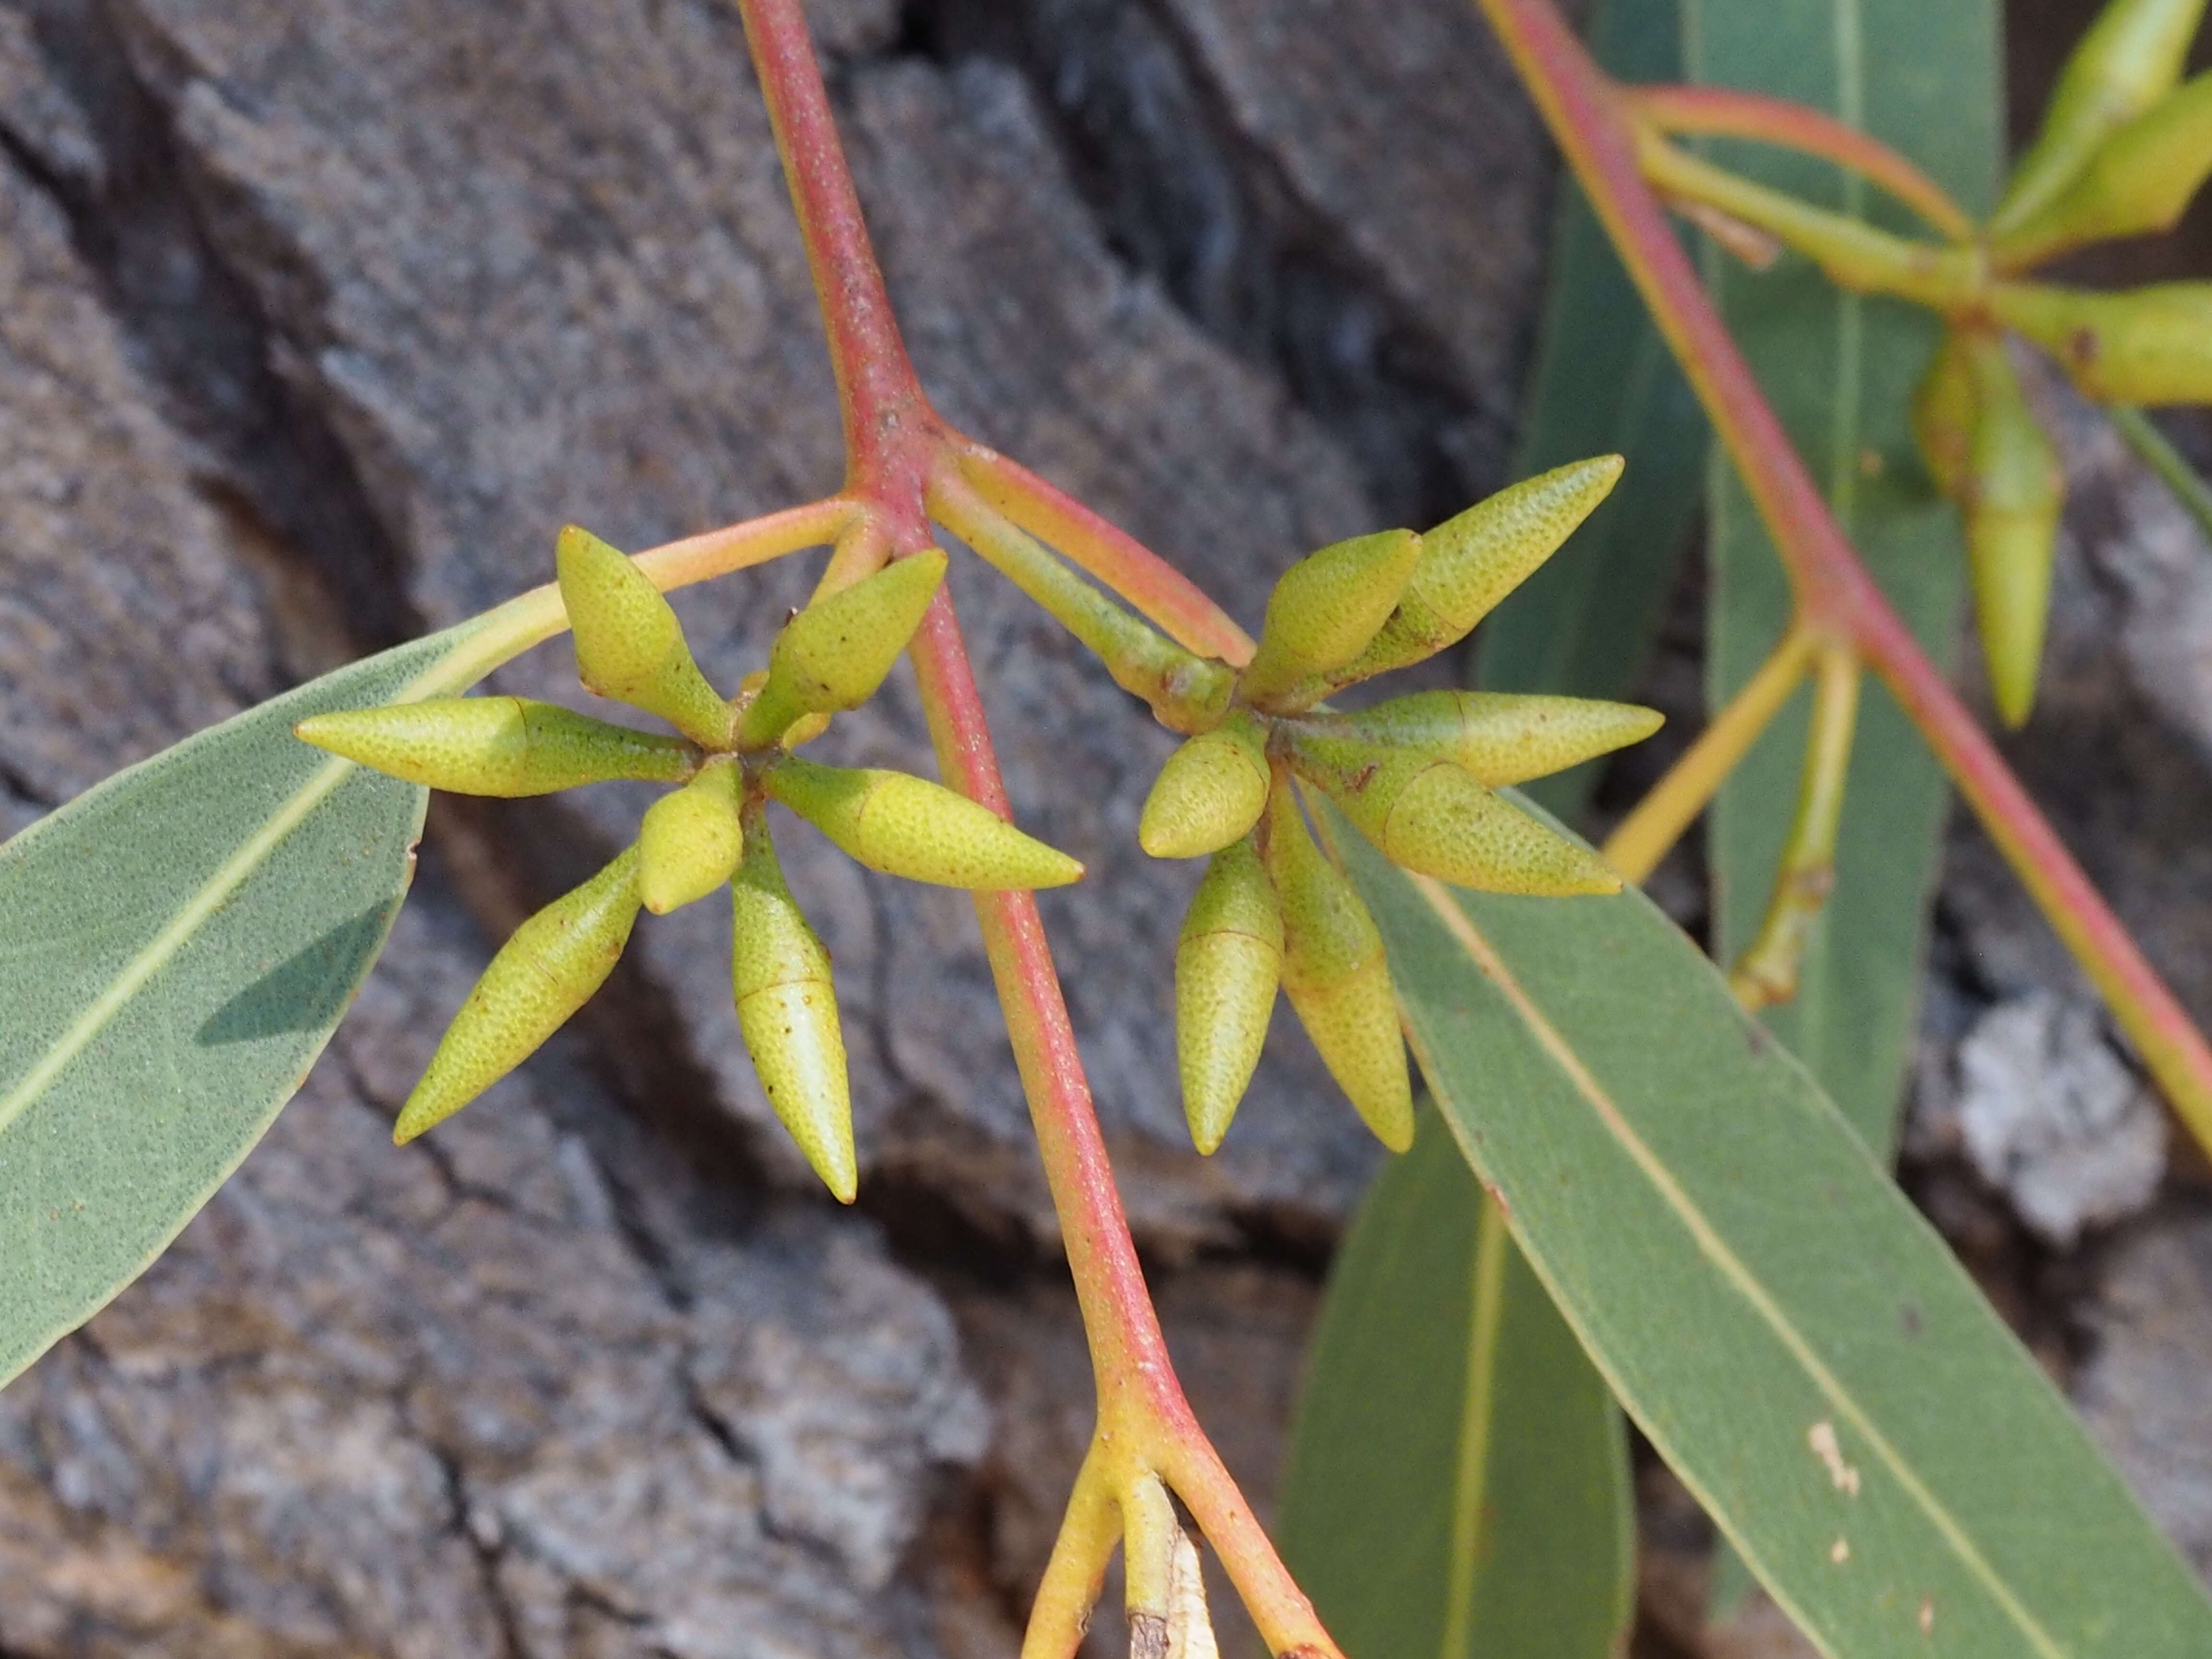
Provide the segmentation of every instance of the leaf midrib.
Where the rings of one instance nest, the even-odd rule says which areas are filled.
[[[2031,1614],[1978,1548],[1964,1527],[1922,1482],[1784,1311],[1623,1115],[1620,1108],[1447,890],[1427,877],[1408,877],[1444,927],[1510,1004],[1514,1012],[1688,1232],[1696,1248],[1775,1336],[1842,1419],[1847,1422],[2042,1659],[2067,1659],[2067,1651]],[[1431,1063],[1417,1033],[1413,1040],[1425,1074],[1440,1097],[1445,1092],[1441,1069]],[[1802,1626],[1813,1623],[1778,1593],[1778,1599]],[[1531,1262],[1547,1279],[1543,1258],[1531,1252]],[[1573,1317],[1570,1301],[1555,1296],[1563,1312]],[[1607,1377],[1626,1398],[1620,1377]],[[1686,1484],[1698,1484],[1685,1472]]]

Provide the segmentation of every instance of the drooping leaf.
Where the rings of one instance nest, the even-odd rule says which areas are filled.
[[[1335,1261],[1305,1375],[1279,1505],[1277,1534],[1285,1561],[1340,1645],[1356,1659],[1602,1659],[1619,1651],[1633,1605],[1632,1512],[1623,1424],[1608,1393],[1510,1237],[1437,1113],[1423,1109],[1413,1148],[1386,1167],[1370,1189]]]
[[[1706,957],[1638,893],[1561,901],[1454,893],[1389,869],[1339,819],[1332,834],[1384,933],[1414,1049],[1460,1147],[1504,1206],[1514,1236],[1619,1398],[1808,1635],[1836,1659],[1924,1654],[2008,1659],[2178,1659],[2212,1651],[2212,1601],[2088,1440],[2064,1401],[1800,1063],[1744,1015]]]
[[[1709,429],[1695,398],[1578,187],[1564,177],[1553,227],[1550,281],[1512,477],[1520,479],[1583,457],[1619,452],[1627,461],[1620,483],[1565,546],[1498,608],[1480,635],[1477,683],[1488,689],[1620,699],[1631,696],[1644,668],[1704,488]],[[1588,32],[1593,52],[1625,81],[1674,81],[1681,76],[1678,0],[1613,0],[1597,9]],[[1597,778],[1601,763],[1538,781],[1528,793],[1565,817],[1576,817]]]
[[[409,882],[428,792],[325,755],[292,736],[293,724],[311,714],[459,688],[483,667],[469,647],[487,631],[480,620],[356,663],[215,726],[100,784],[0,847],[0,1384],[12,1378],[145,1268],[241,1160],[301,1083],[380,951]]]
[[[1936,319],[1899,302],[1839,293],[1801,260],[1753,273],[1715,253],[1708,261],[1715,297],[1766,393],[1851,539],[1898,610],[1938,663],[1951,662],[1965,588],[1957,517],[1928,483],[1909,441],[1909,402],[1938,337]],[[1837,884],[1807,951],[1797,999],[1770,1013],[1767,1024],[1807,1065],[1873,1148],[1890,1147],[1915,1008],[1948,793],[1939,768],[1887,692],[1870,683],[1863,696],[1836,858]],[[1903,151],[1975,215],[1993,200],[2002,138],[1995,0],[1682,0],[1686,65],[1691,78],[1778,94],[1832,112]],[[1709,823],[1716,957],[1732,963],[1757,932],[1796,801],[1809,698],[1802,693],[1722,790]],[[1717,708],[1763,662],[1790,619],[1789,592],[1768,538],[1730,465],[1717,452],[1712,469],[1707,669],[1708,705]],[[1927,234],[1879,191],[1824,163],[1759,146],[1728,144],[1716,158],[1757,179],[1906,234]]]

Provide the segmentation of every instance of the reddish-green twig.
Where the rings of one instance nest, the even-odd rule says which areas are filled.
[[[1091,1346],[1098,1397],[1098,1428],[1024,1644],[1030,1659],[1057,1659],[1072,1653],[1121,1512],[1145,1480],[1163,1479],[1190,1509],[1275,1653],[1337,1654],[1192,1414],[1173,1370],[1123,1212],[1042,921],[1028,892],[978,893],[975,908],[1025,1091]],[[1099,519],[947,427],[928,404],[902,343],[841,148],[798,0],[738,0],[805,237],[840,392],[848,451],[848,495],[880,517],[894,558],[931,545],[931,484],[957,467],[1013,522],[1040,533],[1194,648],[1237,654],[1242,631],[1162,562]],[[911,647],[927,717],[945,781],[1005,817],[1011,813],[951,593],[940,589]],[[1119,639],[1129,632],[1106,613],[1085,606],[1085,620]],[[958,503],[972,534],[982,528],[965,499]]]
[[[1848,639],[1905,708],[2057,932],[2097,986],[2175,1109],[2201,1143],[2212,1146],[2212,1050],[2034,805],[1944,677],[1929,659],[1858,559],[1726,331],[1641,169],[1638,126],[1623,94],[1589,57],[1551,0],[1476,0],[1496,29],[1733,459],[1786,568],[1802,623]]]

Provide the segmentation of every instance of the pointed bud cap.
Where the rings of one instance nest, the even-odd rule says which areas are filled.
[[[549,703],[509,696],[432,699],[313,716],[294,727],[301,740],[392,776],[447,792],[508,798],[539,795],[599,781],[626,779],[672,782],[686,778],[701,759],[696,747],[678,739],[611,725]]]
[[[1413,1127],[1410,1077],[1391,979],[1380,933],[1351,883],[1316,848],[1298,812],[1293,789],[1275,791],[1267,813],[1265,864],[1276,891],[1284,928],[1283,988],[1325,1064],[1370,1129],[1395,1152],[1411,1146]]]
[[[2039,212],[2074,179],[2109,133],[2161,100],[2178,83],[2204,9],[2204,0],[2110,0],[2072,52],[2051,94],[2039,132],[2014,170],[1990,228],[2002,236]]]
[[[637,915],[636,850],[627,849],[594,877],[526,921],[495,955],[448,1028],[423,1075],[402,1108],[394,1130],[394,1143],[404,1145],[456,1112],[524,1061],[595,993],[619,960]]]
[[[556,547],[559,583],[572,630],[580,679],[594,692],[657,714],[705,746],[721,747],[730,738],[731,708],[704,679],[683,636],[680,623],[668,601],[626,556],[588,532],[571,525],[562,531]]]
[[[1327,673],[1351,660],[1366,647],[1400,599],[1421,552],[1421,538],[1409,531],[1395,529],[1334,544],[1303,558],[1285,573],[1270,595],[1256,653],[1241,678],[1247,693],[1258,699],[1282,691],[1313,676]]]
[[[2109,134],[2064,190],[1996,243],[1991,254],[2009,269],[2035,264],[2087,243],[2167,230],[2175,223],[2212,170],[2212,72],[2200,75]]]
[[[756,811],[748,817],[744,858],[732,886],[733,919],[732,988],[744,1041],[771,1105],[811,1166],[841,1202],[852,1203],[857,1194],[857,1176],[847,1056],[834,993],[829,955],[790,896],[768,835],[764,817]]]
[[[1374,749],[1402,749],[1450,761],[1486,787],[1504,787],[1546,776],[1649,738],[1664,721],[1657,710],[1600,700],[1536,695],[1437,690],[1386,701],[1354,714],[1309,716],[1292,728],[1296,733],[1347,740]]]
[[[738,866],[744,845],[739,815],[742,781],[735,764],[722,761],[708,766],[692,783],[657,800],[645,813],[639,838],[639,890],[645,908],[661,915],[706,896],[727,884]]]
[[[774,643],[767,681],[740,720],[740,742],[755,747],[778,740],[804,715],[824,715],[859,707],[875,693],[914,635],[943,580],[947,561],[944,550],[933,548],[896,561],[853,586],[809,605],[785,625]]]
[[[2015,729],[2025,723],[2033,708],[2049,606],[2056,534],[2063,498],[2063,472],[2056,450],[2030,409],[2001,343],[1990,337],[1976,347],[1972,360],[1979,416],[1974,438],[1966,520],[1970,572],[1978,623],[1993,698],[2002,722]]]
[[[1271,786],[1264,728],[1249,712],[1239,711],[1221,726],[1188,739],[1166,761],[1144,805],[1139,830],[1140,846],[1155,858],[1190,858],[1214,853],[1242,838],[1259,821]]]
[[[1422,554],[1398,605],[1367,649],[1331,679],[1344,685],[1425,659],[1465,638],[1493,608],[1547,560],[1610,493],[1624,468],[1621,456],[1605,455],[1569,464],[1503,489],[1422,536]]]
[[[1259,1061],[1281,974],[1285,931],[1273,887],[1249,836],[1220,850],[1213,858],[1182,922],[1176,957],[1177,1058],[1187,1117],[1197,1151],[1210,1155],[1221,1142]]]
[[[1079,861],[1029,836],[975,801],[923,779],[890,770],[830,768],[790,757],[764,775],[769,794],[815,826],[847,854],[872,869],[909,879],[975,890],[1027,890],[1063,885],[1080,878],[1085,868]]]

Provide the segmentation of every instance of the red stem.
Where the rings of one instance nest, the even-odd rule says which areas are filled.
[[[1929,660],[1856,556],[1759,390],[1640,173],[1622,90],[1604,76],[1549,0],[1480,0],[1731,455],[1788,571],[1801,615],[1810,628],[1850,640],[1897,696],[2049,920],[2109,1002],[2169,1098],[2201,1139],[2212,1145],[2212,1050],[2053,831],[1942,675]]]
[[[1101,1441],[1123,1435],[1182,1492],[1277,1653],[1336,1654],[1198,1425],[1175,1374],[1120,1199],[1041,916],[1030,892],[977,893],[975,909],[1022,1078],[1091,1346],[1098,1389]],[[945,427],[923,393],[901,338],[851,181],[798,0],[738,0],[804,235],[843,406],[851,495],[882,513],[896,556],[933,544],[925,494],[933,469],[981,449]],[[945,782],[1011,820],[1010,805],[950,591],[940,589],[910,649],[936,753]],[[1061,502],[1068,523],[1091,542],[1103,542],[1147,593],[1175,592],[1153,555],[1024,472],[1017,482],[1025,499]],[[1235,625],[1206,602],[1185,611],[1200,628],[1235,634]]]
[[[1767,94],[1711,86],[1656,85],[1619,88],[1636,112],[1663,131],[1754,139],[1821,156],[1870,179],[1914,210],[1932,227],[1956,240],[1970,240],[1975,234],[1974,223],[1937,184],[1905,157],[1861,130],[1809,106]]]

